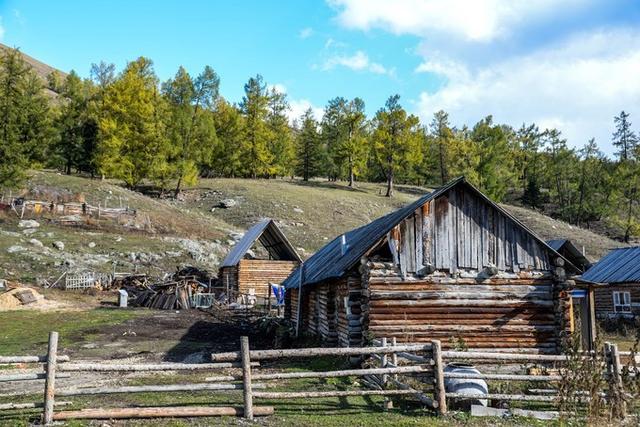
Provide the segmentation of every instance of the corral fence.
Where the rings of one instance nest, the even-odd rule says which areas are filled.
[[[384,408],[389,409],[393,406],[391,398],[395,396],[411,396],[427,407],[442,415],[447,414],[449,405],[461,400],[478,400],[534,402],[550,406],[559,404],[560,397],[553,387],[563,380],[562,375],[551,370],[525,374],[496,372],[475,374],[446,372],[447,363],[463,361],[496,366],[500,369],[525,363],[558,367],[569,362],[571,356],[520,353],[463,351],[443,350],[440,341],[415,344],[398,344],[394,338],[374,341],[372,346],[344,348],[310,348],[267,350],[250,350],[248,337],[241,337],[240,351],[212,354],[210,362],[197,364],[175,363],[146,364],[142,363],[123,364],[72,362],[68,356],[58,354],[58,332],[50,332],[47,356],[0,356],[0,364],[43,364],[43,372],[16,374],[7,369],[0,371],[0,382],[29,381],[44,380],[43,401],[37,402],[0,404],[0,410],[13,410],[43,408],[42,419],[46,425],[59,420],[82,419],[123,419],[130,418],[240,416],[250,419],[275,413],[273,406],[256,406],[253,401],[302,398],[306,399],[357,396],[384,396]],[[82,395],[101,395],[119,393],[157,393],[211,391],[217,393],[243,393],[243,406],[181,406],[63,409],[74,404],[66,399]],[[174,384],[72,387],[57,387],[56,380],[60,378],[78,377],[83,372],[154,372],[171,371],[203,372],[227,369],[223,374],[207,377],[203,382]],[[468,394],[446,390],[445,384],[448,379],[459,379],[550,384],[552,388],[541,393],[532,389],[519,394],[496,393]],[[364,362],[359,368],[325,371],[261,371],[261,364],[268,361],[324,357],[350,357]],[[345,389],[268,391],[269,381],[294,379],[337,378],[341,377],[360,377],[363,387]],[[603,375],[610,378],[617,387],[621,387],[621,357],[630,355],[619,352],[615,344],[606,344]],[[484,415],[502,415],[491,412],[493,408],[484,408]],[[541,414],[530,410],[521,414],[537,416]]]
[[[107,201],[101,202],[96,206],[85,203],[77,202],[66,202],[60,203],[36,200],[26,200],[22,198],[9,198],[6,203],[0,200],[0,208],[8,210],[13,210],[21,219],[26,214],[39,215],[46,213],[63,216],[79,215],[101,219],[108,219],[119,220],[126,217],[136,217],[137,211],[127,206],[122,206],[122,200],[119,207],[107,207]],[[75,222],[72,220],[63,220],[63,222]]]

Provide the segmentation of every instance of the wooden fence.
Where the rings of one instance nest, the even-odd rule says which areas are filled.
[[[464,361],[500,369],[526,364],[545,365],[557,369],[570,361],[570,356],[516,353],[461,351],[445,351],[437,340],[424,344],[398,344],[394,339],[374,341],[371,347],[282,349],[274,350],[250,350],[248,337],[241,337],[240,351],[211,354],[211,362],[198,364],[167,363],[153,364],[141,364],[72,363],[68,356],[57,354],[58,333],[50,332],[47,356],[0,356],[0,364],[15,363],[43,363],[45,369],[41,372],[25,374],[13,374],[6,370],[1,371],[0,382],[44,380],[43,402],[0,404],[0,409],[43,408],[43,423],[49,424],[56,420],[154,417],[242,416],[248,419],[274,413],[273,406],[255,406],[253,402],[265,399],[319,398],[355,396],[383,396],[386,410],[392,407],[391,396],[412,396],[424,405],[442,415],[448,413],[448,404],[458,400],[479,399],[544,403],[548,405],[557,405],[561,397],[552,389],[540,395],[534,390],[517,394],[496,393],[480,394],[467,394],[445,390],[445,379],[460,379],[508,382],[531,382],[556,385],[563,380],[562,375],[553,370],[549,373],[510,373],[498,372],[471,374],[445,371],[446,363]],[[156,393],[206,391],[220,393],[243,392],[243,407],[223,406],[192,406],[125,408],[99,408],[72,410],[59,410],[72,402],[57,399],[81,395],[100,395],[116,393]],[[202,383],[120,386],[71,387],[61,388],[56,386],[56,379],[91,371],[97,372],[207,371],[235,368],[235,373],[208,377]],[[288,359],[311,358],[323,356],[359,358],[365,360],[364,367],[326,371],[262,371],[258,369],[263,361]],[[271,391],[266,390],[268,381],[307,378],[334,378],[359,376],[366,389]],[[603,375],[617,388],[606,393],[622,391],[621,368],[621,354],[614,344],[606,344]]]

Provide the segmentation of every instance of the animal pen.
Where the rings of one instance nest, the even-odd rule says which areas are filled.
[[[250,228],[239,242],[235,244],[221,265],[219,272],[220,286],[229,298],[230,301],[236,300],[238,296],[266,299],[270,298],[272,284],[277,285],[281,284],[300,263],[301,258],[286,237],[273,220],[265,219]],[[262,247],[257,246],[258,242]],[[257,251],[262,251],[259,255]],[[255,254],[252,248],[256,250]]]
[[[348,348],[310,348],[267,350],[250,350],[248,337],[242,337],[239,351],[212,354],[210,362],[197,364],[177,363],[111,363],[74,361],[69,356],[58,354],[58,332],[51,332],[47,354],[43,356],[0,356],[0,365],[43,364],[43,371],[34,373],[16,373],[11,369],[2,369],[0,382],[43,381],[42,401],[1,403],[0,410],[5,418],[7,411],[42,410],[42,420],[46,426],[55,421],[78,419],[110,419],[186,417],[241,416],[249,419],[276,413],[276,405],[286,405],[293,399],[346,398],[352,396],[384,396],[383,407],[388,410],[393,407],[393,398],[412,399],[416,404],[443,416],[455,402],[485,399],[496,403],[513,401],[535,403],[537,410],[513,409],[514,414],[557,419],[559,408],[566,396],[562,395],[560,385],[571,380],[571,375],[580,375],[569,368],[577,359],[591,359],[596,373],[606,379],[606,388],[590,392],[604,395],[618,417],[626,416],[625,402],[631,397],[624,387],[623,374],[638,375],[638,358],[633,353],[621,353],[614,344],[606,344],[604,353],[587,353],[577,356],[530,354],[506,352],[477,352],[444,350],[440,341],[399,344],[395,338],[377,340],[371,346]],[[69,398],[76,396],[93,396],[144,393],[175,393],[202,392],[229,395],[229,402],[238,402],[226,406],[201,404],[197,405],[81,408]],[[225,370],[196,383],[72,387],[58,384],[73,375],[77,379],[88,372],[130,374],[149,372],[191,373],[190,381],[199,373],[204,374],[213,371]],[[363,361],[362,367],[317,371],[309,370],[297,371],[272,369],[269,364],[275,361],[304,360],[323,356],[335,359],[350,357]],[[523,393],[469,393],[447,390],[447,379],[479,379],[489,382],[512,382],[525,384]],[[326,389],[330,383],[320,384],[312,390],[290,390],[286,380],[340,378],[355,377],[361,379],[345,389]],[[497,365],[508,372],[465,374],[446,371],[447,364],[458,361]],[[470,408],[479,415],[504,415],[506,410],[476,404]],[[586,405],[593,396],[578,389],[578,404]],[[548,389],[527,389],[526,384],[541,384]],[[271,381],[276,381],[278,390],[269,390]],[[526,371],[525,365],[545,368]],[[241,394],[241,403],[232,397],[234,393]],[[631,360],[627,367],[622,364],[623,357]],[[266,403],[262,406],[254,405],[256,401]]]
[[[363,346],[366,337],[394,337],[401,342],[427,342],[440,339],[447,348],[460,344],[472,349],[488,350],[495,349],[550,353],[560,353],[563,337],[573,326],[570,289],[575,285],[568,275],[578,272],[575,266],[500,206],[492,201],[463,178],[458,178],[407,206],[336,238],[311,257],[284,282],[287,292],[285,315],[293,321],[300,332],[320,336],[328,345]],[[590,323],[594,313],[587,310],[582,323]],[[587,344],[595,338],[589,335]]]

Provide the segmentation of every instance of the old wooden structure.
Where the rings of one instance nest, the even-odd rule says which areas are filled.
[[[220,267],[219,276],[222,286],[232,294],[254,295],[258,297],[268,298],[270,291],[270,284],[281,284],[301,262],[301,258],[283,233],[272,219],[264,219],[250,228],[239,242],[234,245]],[[262,257],[256,254],[261,251],[265,255]],[[263,248],[256,248],[259,243]]]
[[[580,277],[580,281],[594,283],[593,290],[595,294],[595,310],[597,318],[626,317],[640,315],[640,246],[614,249],[590,268]]]
[[[458,346],[481,349],[524,349],[542,352],[559,352],[563,333],[571,328],[569,288],[574,284],[566,277],[578,271],[573,265],[515,218],[461,177],[407,206],[340,236],[321,249],[288,277],[284,284],[287,290],[285,315],[291,318],[300,331],[319,335],[329,344],[357,347],[372,337],[394,337],[401,342],[426,342],[433,339],[442,340],[445,347]]]
[[[593,264],[584,252],[584,246],[581,251],[571,240],[564,238],[557,238],[559,239],[548,240],[546,243],[552,248],[568,260],[578,269],[580,273],[583,273]]]

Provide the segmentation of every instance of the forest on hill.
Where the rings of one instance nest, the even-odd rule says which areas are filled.
[[[53,167],[70,174],[75,172],[121,180],[130,189],[150,182],[162,192],[178,196],[185,186],[194,185],[200,177],[276,178],[281,177],[321,178],[347,181],[350,187],[359,181],[386,182],[387,196],[393,196],[394,184],[437,186],[462,174],[496,201],[519,201],[524,205],[581,227],[605,226],[609,232],[627,243],[640,235],[640,146],[628,113],[623,111],[612,120],[612,141],[617,150],[615,158],[606,157],[592,138],[579,149],[571,148],[558,129],[541,129],[533,123],[516,128],[494,122],[491,114],[469,127],[456,128],[450,124],[447,112],[437,112],[428,124],[403,109],[398,95],[392,95],[370,120],[366,115],[364,102],[360,98],[348,99],[339,96],[329,100],[319,121],[310,109],[291,123],[286,95],[268,85],[259,74],[247,80],[242,101],[235,105],[219,95],[220,76],[210,66],[193,75],[180,66],[174,77],[161,83],[149,58],[139,57],[117,73],[114,64],[92,64],[91,77],[85,80],[72,71],[68,75],[53,71],[42,78],[16,49],[0,50],[0,188],[20,185],[28,168]]]

